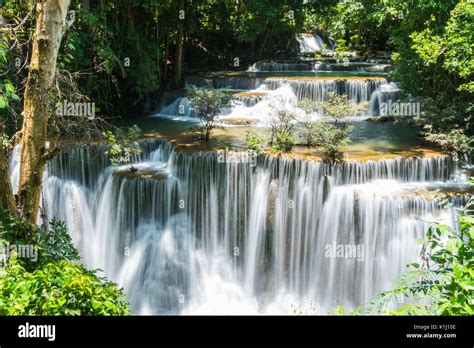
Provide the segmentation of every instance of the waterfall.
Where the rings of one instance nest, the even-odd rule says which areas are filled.
[[[253,93],[264,95],[260,97],[244,97],[247,102],[239,103],[233,102],[234,106],[230,108],[222,108],[220,119],[235,119],[235,118],[252,120],[261,125],[269,125],[273,116],[275,109],[290,111],[298,117],[303,117],[302,110],[297,108],[297,104],[298,100],[289,84],[282,84],[280,87],[273,90],[267,90],[265,85],[256,90],[247,92],[251,95]],[[253,103],[251,99],[261,101]]]
[[[243,95],[241,94],[236,95],[233,97],[233,101],[235,105],[242,105],[246,107],[252,107],[256,105],[263,100],[264,100],[265,95],[252,95],[251,92]]]
[[[345,94],[353,102],[357,102],[357,103],[370,100],[373,93],[382,85],[388,83],[384,78],[371,79],[321,79],[307,80],[272,78],[265,80],[271,90],[279,87],[283,84],[289,84],[292,88],[299,100],[307,98],[312,100],[319,101],[327,100],[328,92],[332,91],[340,95]]]
[[[15,145],[10,156],[9,168],[10,176],[13,192],[16,194],[18,191],[20,174],[21,154],[21,149],[19,145]]]
[[[299,44],[299,52],[302,53],[311,53],[318,52],[322,51],[325,47],[326,46],[322,37],[318,35],[308,34],[299,34],[295,37]],[[329,49],[332,47],[328,47]]]
[[[199,87],[207,86],[205,83],[211,81],[212,88],[223,88],[251,90],[266,88],[275,90],[285,84],[289,84],[292,88],[299,100],[306,98],[319,101],[326,100],[328,91],[333,91],[338,94],[346,94],[353,102],[369,101],[375,91],[381,88],[381,90],[388,90],[392,84],[387,84],[387,80],[383,78],[357,79],[339,79],[335,78],[331,79],[325,79],[311,78],[313,79],[284,78],[274,77],[265,79],[259,78],[243,78],[239,77],[229,78],[214,78],[210,80],[196,77],[197,78],[189,78],[186,82],[190,85],[195,85]]]
[[[168,105],[163,107],[158,114],[161,116],[172,116],[175,120],[177,115],[183,118],[183,119],[197,117],[192,109],[192,106],[188,99],[182,97],[178,97],[175,101]]]
[[[374,116],[382,115],[380,111],[382,103],[388,104],[390,100],[393,102],[400,98],[401,91],[396,83],[391,82],[389,83],[384,83],[378,86],[377,90],[372,94],[370,101],[369,111],[369,115]]]
[[[363,62],[344,62],[342,63],[336,63],[330,64],[326,70],[335,71],[353,71],[373,73],[385,73],[390,71],[393,65],[387,64],[382,64]]]
[[[286,102],[286,107],[295,108],[298,101],[306,98],[316,101],[324,101],[328,99],[328,93],[332,91],[340,95],[345,94],[352,102],[357,103],[371,101],[371,108],[375,110],[379,104],[379,100],[385,100],[388,95],[392,95],[393,90],[386,90],[393,84],[388,84],[386,79],[382,78],[356,79],[293,79],[274,77],[265,79],[257,78],[214,78],[210,80],[197,77],[188,79],[189,84],[204,86],[210,82],[214,88],[222,88],[227,87],[232,89],[239,90],[244,87],[256,86],[256,88],[234,95],[235,99],[232,105],[221,109],[220,117],[236,118],[243,119],[248,118],[264,124],[268,124],[268,119],[271,115],[272,104],[281,101]],[[156,115],[182,120],[187,120],[195,118],[191,103],[187,99],[180,97],[170,104],[162,108]],[[296,114],[300,114],[302,110],[296,110]]]
[[[405,264],[416,259],[418,251],[416,239],[422,238],[429,222],[439,218],[452,224],[453,212],[439,209],[437,199],[428,192],[457,173],[456,163],[449,157],[398,159],[364,162],[349,162],[333,166],[324,163],[285,158],[259,157],[255,168],[248,163],[232,163],[220,160],[217,153],[201,153],[187,154],[178,152],[168,143],[155,139],[139,142],[143,152],[134,162],[138,172],[127,171],[128,166],[108,167],[103,146],[95,145],[74,149],[53,159],[49,165],[43,191],[48,217],[56,216],[66,221],[86,266],[103,269],[106,275],[123,286],[133,311],[140,314],[195,313],[229,314],[276,313],[291,313],[291,305],[306,306],[311,300],[322,314],[337,304],[352,307],[362,305],[379,291],[393,286],[391,281],[405,269]],[[340,257],[331,250],[341,246],[356,246],[354,257]]]
[[[247,71],[250,72],[292,72],[315,71],[329,70],[329,64],[322,62],[315,62],[281,61],[258,61],[251,66]]]

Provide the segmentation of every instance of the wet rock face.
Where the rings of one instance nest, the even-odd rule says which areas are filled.
[[[169,174],[165,165],[159,167],[151,165],[147,166],[143,166],[143,164],[132,164],[121,167],[114,171],[114,175],[119,176],[123,176],[129,178],[136,178],[140,179],[150,178],[158,180],[165,180],[168,178]]]

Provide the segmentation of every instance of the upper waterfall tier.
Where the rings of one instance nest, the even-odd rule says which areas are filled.
[[[321,35],[315,34],[304,33],[296,35],[296,39],[299,44],[299,53],[304,54],[319,52],[325,50],[332,50],[334,47],[334,41],[331,39],[324,39]]]
[[[288,73],[295,72],[320,72],[343,71],[354,71],[364,73],[375,73],[381,75],[390,71],[391,67],[391,64],[381,64],[365,62],[355,62],[347,61],[341,62],[336,60],[332,61],[312,61],[290,60],[283,61],[275,60],[270,60],[266,61],[259,61],[251,65],[247,70],[247,72],[259,72],[266,73],[277,72],[275,73],[284,72]]]
[[[210,79],[202,77],[195,77],[187,79],[187,84],[199,87],[225,88],[229,89],[244,90],[267,89],[274,90],[281,87],[285,84],[289,84],[299,100],[306,98],[319,101],[326,100],[329,91],[333,91],[338,94],[346,94],[353,102],[369,101],[376,90],[382,85],[387,83],[386,78],[364,77],[357,78],[319,77],[291,77],[286,77],[253,78],[247,77],[215,77]]]
[[[344,94],[353,102],[357,102],[369,101],[373,93],[382,85],[388,82],[383,78],[349,79],[309,79],[305,78],[297,79],[287,79],[276,77],[272,78],[269,78],[265,81],[270,89],[276,89],[288,83],[292,88],[298,100],[309,99],[316,101],[322,101],[327,100],[328,92],[332,91],[340,95]]]

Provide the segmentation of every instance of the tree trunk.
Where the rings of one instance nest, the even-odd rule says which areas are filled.
[[[170,42],[166,41],[164,53],[163,62],[162,82],[161,83],[162,89],[163,89],[167,88],[169,84],[168,81],[168,70],[169,50],[169,43]]]
[[[3,147],[3,144],[0,144],[0,205],[4,208],[9,210],[13,214],[16,212],[16,208],[10,178],[8,164],[8,159]],[[4,125],[0,124],[0,140],[3,139],[3,126]]]
[[[57,56],[61,41],[66,28],[66,17],[71,0],[44,0],[36,3],[36,27],[33,39],[31,59],[24,97],[24,117],[22,129],[20,179],[18,197],[18,207],[20,215],[34,225],[37,221],[44,169],[50,155],[50,151],[47,146],[47,134],[48,114],[51,109],[49,93],[54,80]]]
[[[357,37],[355,45],[354,49],[355,48],[356,50],[360,46],[362,30],[362,20],[359,25],[357,33]]]
[[[263,40],[261,44],[258,48],[256,56],[257,60],[258,59],[262,58],[262,56],[266,47],[273,28],[273,24],[272,23],[268,23],[265,31]]]
[[[177,37],[175,55],[174,78],[174,87],[179,88],[181,84],[182,74],[183,61],[184,43],[184,31],[183,24],[184,20],[179,18],[178,17],[177,33]],[[179,0],[179,11],[184,9],[184,0]]]

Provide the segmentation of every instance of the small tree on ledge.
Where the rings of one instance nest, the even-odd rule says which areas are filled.
[[[227,102],[229,98],[222,90],[216,90],[196,87],[192,86],[187,92],[187,98],[191,101],[193,110],[202,123],[194,129],[199,133],[199,140],[209,141],[211,133],[214,129],[222,128],[215,120],[225,102]]]
[[[336,124],[340,121],[344,121],[344,119],[348,117],[355,116],[368,109],[370,102],[354,103],[345,95],[339,95],[332,91],[328,93],[328,100],[323,102],[315,102],[315,107],[323,110],[325,116],[333,118]]]
[[[328,100],[323,102],[317,102],[309,100],[304,100],[300,101],[298,106],[306,113],[306,117],[303,122],[303,130],[309,147],[316,145],[320,145],[320,153],[323,161],[330,162],[340,162],[344,161],[344,154],[341,150],[341,147],[346,146],[350,141],[349,137],[352,127],[347,125],[345,122],[346,117],[355,116],[368,108],[367,102],[357,104],[350,101],[346,95],[339,95],[331,91],[328,95]],[[318,110],[323,110],[325,117],[324,122],[312,122],[310,114]],[[334,124],[329,123],[333,120]]]

